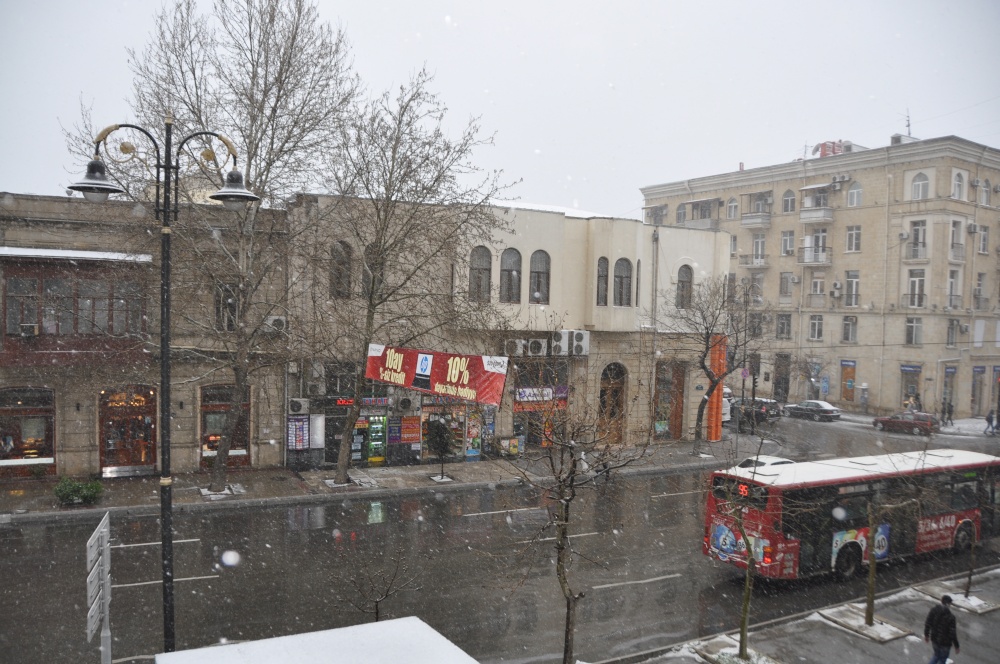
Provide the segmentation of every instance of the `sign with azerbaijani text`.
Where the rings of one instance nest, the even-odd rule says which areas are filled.
[[[508,358],[503,356],[460,355],[371,344],[368,351],[366,374],[367,378],[431,394],[484,404],[499,405],[502,398],[506,375]]]

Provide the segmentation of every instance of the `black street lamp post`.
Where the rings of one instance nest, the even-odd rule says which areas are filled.
[[[164,635],[164,652],[175,651],[172,527],[172,481],[170,464],[171,404],[170,350],[171,330],[171,221],[176,220],[178,212],[177,196],[171,193],[179,187],[179,159],[185,144],[191,139],[202,136],[211,136],[224,143],[233,162],[233,170],[227,174],[225,186],[209,198],[222,202],[226,208],[237,211],[260,199],[244,187],[242,174],[236,168],[237,153],[232,142],[223,135],[208,131],[193,132],[179,142],[173,161],[172,131],[173,119],[169,115],[165,120],[164,156],[166,161],[161,160],[160,145],[149,131],[132,124],[111,125],[100,132],[95,139],[95,151],[84,179],[68,188],[82,193],[86,199],[95,202],[105,202],[111,194],[126,193],[123,189],[108,180],[105,165],[100,156],[101,146],[115,130],[126,128],[137,130],[146,136],[154,146],[156,157],[156,185],[155,214],[161,225],[160,338],[160,421],[159,434],[161,458],[160,471],[161,549]],[[136,150],[130,143],[124,142],[119,149],[131,159]]]

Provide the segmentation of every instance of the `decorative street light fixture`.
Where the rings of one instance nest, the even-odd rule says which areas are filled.
[[[134,129],[145,135],[154,146],[156,178],[155,215],[161,224],[160,342],[160,437],[161,463],[160,470],[162,590],[163,594],[164,652],[175,651],[174,593],[173,589],[172,480],[170,466],[170,401],[171,221],[176,220],[178,212],[177,196],[171,197],[172,191],[179,189],[179,159],[185,144],[196,137],[211,136],[225,144],[229,154],[233,162],[233,170],[227,174],[225,186],[209,198],[222,202],[227,209],[239,211],[247,204],[261,199],[245,188],[242,174],[237,169],[237,153],[232,141],[219,133],[204,131],[191,133],[180,141],[173,159],[172,135],[173,119],[169,114],[165,120],[164,156],[166,161],[161,160],[160,145],[149,131],[133,124],[116,124],[103,129],[94,140],[95,152],[83,181],[70,185],[69,189],[81,192],[88,201],[105,202],[111,194],[125,193],[124,189],[108,180],[105,164],[100,157],[101,145],[106,142],[110,134],[119,129]],[[131,157],[136,151],[130,143],[122,142],[120,150]],[[201,154],[214,159],[214,153],[209,150]]]

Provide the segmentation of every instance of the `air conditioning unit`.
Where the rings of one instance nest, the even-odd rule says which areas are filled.
[[[293,398],[289,400],[288,411],[292,414],[308,414],[310,411],[310,400],[302,398]]]
[[[26,324],[22,323],[19,327],[20,332],[20,336],[29,338],[33,337],[37,337],[39,334],[39,324]]]
[[[551,337],[551,343],[552,355],[557,356],[565,356],[569,354],[570,348],[570,336],[571,332],[567,330],[561,330],[553,333]]]
[[[832,189],[837,191],[841,190],[842,186],[843,185],[839,182],[836,182],[832,183]]]
[[[325,382],[308,382],[307,385],[307,394],[310,396],[322,396],[326,394],[326,386]]]
[[[412,408],[413,404],[412,399],[404,397],[399,399],[397,403],[397,407],[399,411],[408,411]]]
[[[796,284],[800,283],[800,277],[796,275],[792,275],[790,280],[792,284]]]
[[[529,339],[527,342],[527,355],[536,357],[539,356],[546,356],[548,352],[548,345],[545,339]]]
[[[969,223],[967,227],[967,231],[970,235],[972,234],[976,234],[978,231],[978,225],[973,223]]]
[[[590,331],[575,330],[570,332],[570,340],[571,346],[570,351],[572,356],[584,356],[589,355]]]
[[[832,288],[835,290],[838,290],[842,288],[842,284],[838,281],[834,281],[832,284]]]
[[[901,231],[898,236],[900,240],[905,240],[909,239],[909,233],[906,231]]]
[[[287,318],[284,316],[270,316],[266,318],[264,330],[268,332],[277,333],[287,331]]]
[[[839,180],[842,182],[846,182],[850,180],[850,175],[848,174],[844,174],[840,175]]]
[[[978,178],[973,178],[975,179],[970,180],[970,186],[975,188],[980,186],[982,183],[980,179]]]
[[[523,339],[509,339],[505,341],[504,354],[509,357],[520,357],[526,354],[527,341]]]

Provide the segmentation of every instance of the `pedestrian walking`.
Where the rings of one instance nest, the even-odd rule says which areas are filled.
[[[986,427],[984,430],[984,434],[990,433],[992,436],[995,432],[994,420],[995,412],[992,408],[986,416]]]
[[[923,412],[922,402],[919,394],[915,394],[913,398],[914,405],[917,412]]]
[[[947,421],[949,425],[954,425],[953,416],[953,411],[954,411],[952,402],[949,401],[947,405]]]
[[[932,645],[933,655],[929,664],[947,664],[951,647],[954,645],[956,654],[960,653],[960,647],[956,629],[956,620],[950,609],[952,598],[948,595],[943,595],[940,603],[932,608],[926,617],[924,629],[924,640]]]

